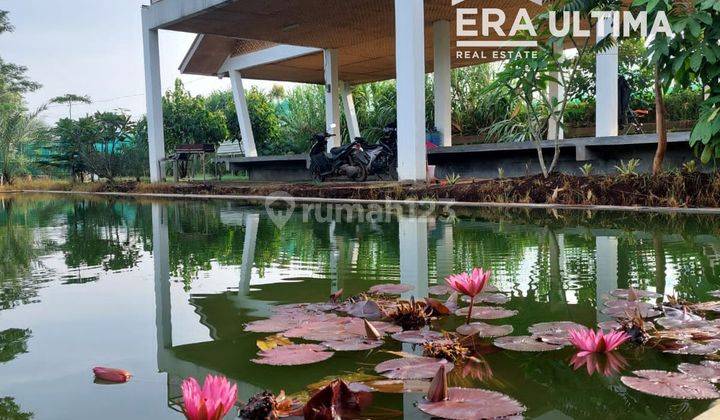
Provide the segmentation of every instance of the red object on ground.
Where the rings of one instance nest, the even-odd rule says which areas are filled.
[[[433,149],[438,147],[438,146],[431,142],[426,140],[426,149],[429,150]]]
[[[112,368],[102,367],[94,367],[93,371],[97,379],[100,379],[108,382],[119,383],[127,383],[132,375],[126,370]]]

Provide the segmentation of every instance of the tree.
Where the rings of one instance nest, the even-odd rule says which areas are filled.
[[[29,112],[19,105],[12,107],[0,107],[0,185],[12,182],[15,176],[25,171],[30,163],[26,153],[31,145],[40,139],[45,130],[44,125],[39,121],[38,116],[45,108],[41,108],[33,112]]]
[[[68,118],[63,118],[57,122],[54,128],[52,129],[53,139],[51,143],[48,147],[48,157],[39,162],[45,166],[54,167],[66,172],[69,174],[73,182],[78,181],[83,182],[88,169],[82,155],[83,149],[88,142],[92,143],[94,140],[89,134],[92,130],[93,123],[91,119],[86,118],[77,120],[72,120]]]
[[[485,93],[495,92],[502,90],[519,100],[525,109],[521,115],[519,107],[515,113],[523,116],[522,124],[514,124],[521,132],[522,137],[533,142],[537,150],[539,165],[543,175],[547,178],[554,170],[560,157],[560,132],[563,123],[556,124],[556,128],[552,161],[547,165],[544,158],[542,143],[551,118],[561,122],[569,100],[576,95],[576,79],[581,76],[581,63],[588,55],[603,51],[615,42],[611,35],[595,44],[587,37],[582,43],[568,34],[563,37],[553,37],[548,32],[541,34],[547,40],[540,44],[535,54],[527,54],[527,50],[519,48],[514,56],[497,75],[496,79],[485,89]],[[618,2],[611,0],[559,0],[549,6],[548,10],[536,16],[536,27],[546,28],[550,12],[555,11],[579,12],[582,19],[590,22],[590,32],[594,30],[595,24],[590,18],[593,10],[609,11],[618,9]],[[556,83],[564,87],[564,95],[559,98],[552,98],[547,94],[550,83]],[[576,55],[567,58],[561,51],[556,51],[556,46],[563,46],[570,41],[577,51]],[[563,13],[557,14],[564,17]]]
[[[91,98],[87,95],[65,94],[66,95],[56,97],[51,99],[49,103],[62,104],[67,104],[69,111],[69,118],[72,119],[72,104],[75,103],[91,104],[92,102]]]
[[[131,120],[129,116],[122,113],[104,112],[98,112],[94,115],[86,118],[88,124],[82,124],[88,132],[84,133],[88,141],[84,141],[80,149],[84,164],[91,172],[112,182],[119,176],[125,174],[129,161],[130,156],[127,152],[133,148],[134,143],[133,134],[135,130],[135,124]]]
[[[207,108],[205,99],[200,96],[192,96],[184,87],[181,81],[177,79],[173,90],[167,92],[163,98],[163,106],[165,141],[166,151],[172,151],[177,145],[204,143],[216,145],[228,139],[229,135],[226,118],[220,111],[212,111]]]
[[[672,84],[687,88],[700,86],[703,91],[708,87],[707,98],[702,104],[698,121],[691,133],[690,144],[701,157],[701,161],[705,164],[720,157],[720,3],[714,0],[691,0],[687,2],[674,2],[670,0],[636,0],[633,6],[645,8],[650,18],[664,11],[669,18],[675,36],[671,37],[659,33],[651,42],[648,50],[650,63],[657,68],[655,80],[659,108],[658,115],[658,148],[653,168],[653,173],[659,173],[662,167],[667,141],[667,130],[664,124],[664,103],[661,92]]]

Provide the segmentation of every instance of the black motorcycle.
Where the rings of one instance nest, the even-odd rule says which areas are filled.
[[[375,144],[367,144],[363,138],[356,138],[356,142],[361,144],[369,159],[367,170],[369,175],[374,175],[381,179],[388,178],[392,178],[397,166],[397,129],[393,123],[383,129],[383,137]]]
[[[321,182],[333,177],[344,176],[353,181],[362,182],[366,180],[368,176],[368,172],[369,156],[365,152],[361,143],[356,141],[342,146],[330,149],[330,153],[326,152],[327,148],[328,139],[335,136],[332,134],[322,133],[313,136],[313,144],[310,150],[307,166],[314,180]]]

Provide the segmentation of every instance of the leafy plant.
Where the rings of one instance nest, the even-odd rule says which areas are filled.
[[[594,169],[592,164],[591,163],[587,163],[580,167],[581,173],[585,176],[589,176],[592,174],[593,170]]]
[[[637,169],[639,168],[641,161],[638,159],[631,159],[626,163],[621,159],[620,165],[615,167],[619,174],[623,176],[632,176],[637,175]]]
[[[697,164],[695,160],[690,160],[692,161],[687,162],[682,165],[683,169],[684,172],[688,173],[688,174],[697,172]]]
[[[504,168],[500,167],[499,169],[498,167],[498,178],[500,179],[504,179],[505,177],[505,173]]]
[[[449,186],[453,186],[457,184],[460,180],[461,179],[460,175],[453,173],[454,174],[447,175],[445,179],[447,185]]]

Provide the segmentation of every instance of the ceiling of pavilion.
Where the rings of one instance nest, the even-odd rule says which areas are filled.
[[[394,0],[236,0],[165,26],[165,29],[205,34],[198,38],[180,67],[186,74],[215,75],[227,57],[248,53],[279,44],[338,49],[340,79],[352,84],[395,78]],[[324,84],[322,52],[244,70],[243,77],[251,79],[287,81]],[[464,67],[494,60],[489,50],[484,57],[469,59],[456,59],[455,9],[448,0],[425,0],[426,40],[426,71],[431,72],[433,67],[432,22],[445,19],[451,22],[451,54],[453,68]],[[460,7],[493,7],[505,10],[508,17],[504,27],[508,33],[518,9],[526,7],[532,16],[540,11],[540,7],[528,0],[465,0]],[[496,35],[483,40],[499,40]]]

